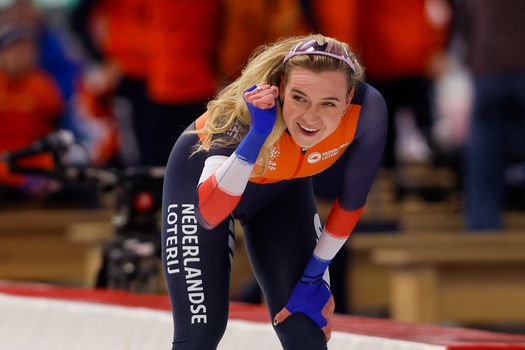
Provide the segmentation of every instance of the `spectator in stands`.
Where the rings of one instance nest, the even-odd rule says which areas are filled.
[[[218,76],[216,66],[217,43],[220,19],[220,0],[187,1],[183,0],[158,0],[149,3],[151,11],[151,24],[149,35],[151,57],[147,80],[148,94],[152,102],[147,122],[151,146],[151,153],[146,162],[155,165],[165,165],[175,141],[196,116],[204,112],[208,100],[212,98],[218,86]]]
[[[473,76],[474,92],[474,103],[472,111],[470,136],[467,142],[465,169],[466,224],[469,230],[495,230],[503,228],[502,215],[504,202],[505,172],[512,154],[518,159],[525,160],[525,56],[523,16],[525,12],[525,2],[520,0],[509,0],[502,2],[496,2],[489,0],[463,0],[460,4],[459,21],[463,28],[461,32],[468,50],[467,64]]]
[[[59,89],[51,77],[37,67],[37,38],[33,28],[9,24],[0,28],[0,125],[0,152],[12,150],[25,147],[55,129],[63,104]],[[0,179],[0,183],[6,188],[14,188],[30,196],[41,196],[49,190],[49,182],[30,176],[20,176],[12,174],[6,174]],[[23,161],[25,166],[52,167],[52,159],[46,155],[31,157]]]
[[[223,26],[219,40],[218,60],[221,77],[227,81],[232,81],[239,76],[246,61],[256,48],[266,43],[275,41],[283,37],[293,35],[303,35],[308,33],[309,29],[299,0],[254,0],[250,1],[240,0],[225,0],[223,8],[223,14],[221,22]],[[268,17],[268,13],[273,14]]]
[[[80,62],[71,55],[68,43],[65,39],[64,35],[50,26],[43,12],[33,4],[32,0],[16,0],[3,10],[1,16],[1,21],[7,23],[13,23],[34,28],[36,35],[37,49],[38,53],[37,58],[38,66],[52,76],[58,87],[65,103],[59,123],[59,127],[69,129],[79,136],[78,126],[72,104],[72,99],[76,90],[76,84],[81,69]]]
[[[120,125],[121,153],[124,165],[142,164],[147,165],[165,165],[174,142],[195,116],[202,113],[208,100],[213,96],[217,87],[217,73],[215,67],[215,49],[218,30],[220,0],[210,0],[194,2],[175,0],[161,0],[152,2],[144,0],[81,0],[72,13],[71,24],[86,49],[99,64],[88,76],[87,85],[95,93],[105,94],[109,91],[114,93],[114,113]]]
[[[433,124],[432,99],[433,82],[437,74],[436,70],[444,59],[451,16],[450,8],[445,0],[410,0],[396,3],[386,0],[374,0],[361,3],[359,15],[361,21],[359,36],[360,53],[367,70],[367,80],[382,93],[389,107],[389,120],[390,124],[385,153],[384,165],[388,167],[396,166],[399,154],[397,150],[402,151],[401,145],[404,140],[398,138],[398,130],[396,126],[401,108],[408,108],[414,117],[417,126],[424,137],[420,147],[406,155],[410,160],[423,161],[430,160],[431,129]]]
[[[120,144],[120,163],[125,166],[148,163],[151,156],[151,135],[152,123],[147,115],[149,101],[146,92],[146,81],[150,52],[148,32],[150,24],[149,16],[150,10],[150,2],[145,0],[81,0],[73,10],[70,19],[72,30],[78,37],[90,62],[90,67],[86,69],[80,93],[83,103],[83,114],[86,110],[85,98],[89,98],[92,102],[98,100],[104,105],[111,105],[109,113],[117,120]]]

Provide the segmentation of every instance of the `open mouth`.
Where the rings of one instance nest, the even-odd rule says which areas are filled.
[[[310,128],[300,125],[302,124],[297,123],[297,124],[303,133],[307,135],[311,135],[314,134],[320,130],[318,129]]]

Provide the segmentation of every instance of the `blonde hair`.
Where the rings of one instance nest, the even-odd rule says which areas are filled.
[[[286,81],[292,69],[298,67],[305,68],[316,72],[337,70],[345,72],[348,82],[348,93],[363,76],[363,68],[352,53],[351,56],[356,70],[352,70],[348,64],[341,60],[321,55],[298,55],[291,58],[283,65],[283,61],[285,57],[294,46],[300,43],[314,39],[320,44],[331,41],[343,46],[349,53],[351,52],[347,44],[319,34],[314,35],[289,37],[268,45],[263,46],[255,50],[242,72],[241,76],[218,93],[215,99],[209,102],[207,108],[208,118],[204,128],[195,132],[205,135],[196,147],[195,152],[207,151],[212,147],[231,147],[237,145],[248,131],[251,119],[243,98],[244,91],[255,84],[265,82],[271,85],[280,86],[282,76]],[[266,140],[260,152],[258,161],[261,174],[267,165],[272,147],[275,145],[286,129],[282,113],[282,105],[278,102],[277,107],[278,115],[272,131]],[[230,130],[236,122],[241,124],[243,128],[242,132],[233,133],[233,138],[224,139],[219,137],[213,138],[215,134],[223,134]]]

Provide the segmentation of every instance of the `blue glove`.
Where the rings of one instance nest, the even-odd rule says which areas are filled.
[[[276,118],[277,114],[277,104],[274,104],[274,106],[268,109],[262,109],[255,106],[245,100],[245,104],[246,104],[251,117],[251,121],[250,130],[254,130],[264,135],[268,136],[271,132],[275,123]],[[244,93],[249,92],[254,90],[258,87],[255,85],[249,88]]]
[[[321,312],[324,307],[330,299],[331,293],[328,285],[322,278],[324,273],[330,262],[322,260],[313,255],[303,273],[300,279],[296,284],[285,307],[289,312],[294,313],[299,312],[305,314],[317,324],[321,328],[326,326],[327,322]]]
[[[276,103],[273,107],[266,109],[261,109],[245,101],[246,104],[251,117],[250,129],[237,148],[235,152],[241,158],[251,164],[255,163],[261,148],[267,137],[271,132],[276,119],[277,113]],[[247,92],[254,90],[257,86],[255,85],[244,91]]]

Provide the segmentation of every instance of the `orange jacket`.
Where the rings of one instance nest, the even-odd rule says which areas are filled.
[[[107,58],[117,64],[124,74],[136,78],[145,78],[148,70],[149,50],[148,44],[149,40],[148,35],[148,28],[150,24],[149,11],[150,2],[146,0],[103,0],[96,5],[90,19],[90,25],[96,42],[100,45],[100,49]]]
[[[315,20],[320,32],[325,35],[347,43],[350,47],[353,50],[359,47],[359,35],[360,21],[358,13],[359,0],[312,0],[312,5],[315,16]]]
[[[0,70],[0,122],[2,126],[0,129],[0,150],[12,150],[19,147],[23,147],[50,132],[55,128],[55,121],[62,107],[62,99],[59,91],[52,78],[42,71],[36,70],[17,80],[12,80],[4,73]]]
[[[16,80],[10,79],[4,72],[0,71],[0,152],[13,150],[25,147],[54,130],[56,120],[62,107],[62,98],[57,86],[50,76],[40,70],[35,70]],[[39,156],[29,157],[21,163],[25,166],[48,168],[52,166],[52,159],[48,156]],[[5,184],[17,185],[22,180],[17,175],[4,175],[0,179]]]
[[[215,51],[217,47],[218,23],[220,4],[220,0],[201,0],[197,1],[181,0],[156,0],[149,3],[152,17],[149,38],[151,45],[151,57],[148,76],[148,91],[151,98],[155,101],[161,103],[174,104],[195,102],[207,99],[213,95],[217,87],[215,63]]]
[[[305,20],[297,0],[279,0],[275,1],[259,0],[225,0],[222,31],[219,48],[219,66],[221,75],[232,81],[238,76],[253,50],[263,44],[273,42],[280,38],[285,36],[306,34],[307,30]]]
[[[360,31],[361,58],[364,63],[368,77],[377,80],[394,78],[402,76],[426,74],[432,59],[434,55],[444,50],[449,23],[445,18],[433,17],[431,4],[436,2],[446,6],[446,0],[404,0],[399,2],[387,0],[369,0],[361,2],[360,16],[363,20]]]

